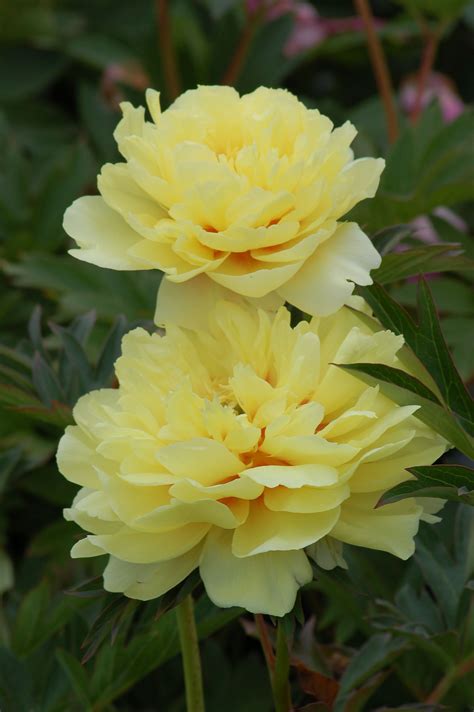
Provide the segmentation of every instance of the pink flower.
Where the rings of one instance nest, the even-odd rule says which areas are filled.
[[[294,21],[293,30],[284,47],[284,54],[290,58],[317,46],[329,36],[346,32],[363,31],[363,24],[360,18],[355,17],[341,18],[321,18],[314,6],[307,2],[300,2],[296,0],[247,0],[247,9],[250,15],[263,11],[266,19],[270,21],[287,14],[292,14]],[[384,23],[376,21],[378,27]]]
[[[459,96],[453,83],[449,78],[442,74],[433,72],[428,78],[421,100],[421,108],[423,109],[434,100],[437,100],[440,106],[443,118],[446,123],[450,123],[460,115],[464,110],[464,104],[462,100]],[[413,113],[416,107],[417,101],[418,85],[416,77],[412,76],[407,79],[402,86],[400,94],[400,100],[403,110],[408,114]]]

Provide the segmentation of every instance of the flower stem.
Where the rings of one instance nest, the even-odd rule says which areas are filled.
[[[278,623],[277,636],[276,655],[274,652],[265,621],[261,614],[255,614],[255,620],[262,648],[267,665],[271,683],[274,702],[275,712],[289,712],[292,708],[289,680],[288,679],[290,666],[289,653],[286,638],[281,621]]]
[[[172,100],[176,99],[181,92],[180,80],[178,72],[177,63],[172,38],[170,17],[168,0],[156,0],[156,16],[158,27],[158,33],[163,66],[164,76],[169,97]]]
[[[355,7],[364,24],[368,45],[368,49],[375,78],[383,106],[386,118],[388,138],[391,144],[397,139],[399,132],[398,120],[396,108],[393,96],[393,91],[391,79],[386,60],[380,40],[376,32],[373,16],[369,5],[368,0],[354,0]]]
[[[204,712],[205,708],[204,701],[202,679],[201,664],[197,633],[194,615],[194,603],[191,595],[188,595],[179,605],[176,610],[184,674],[186,694],[186,703],[188,712]]]
[[[273,693],[276,712],[289,712],[292,708],[289,680],[290,663],[288,645],[281,620],[278,622],[275,667],[273,679]]]

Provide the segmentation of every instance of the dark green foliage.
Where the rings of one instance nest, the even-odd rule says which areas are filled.
[[[196,574],[158,600],[142,604],[102,590],[101,579],[105,558],[70,560],[69,551],[81,532],[61,515],[77,490],[57,473],[54,456],[58,440],[80,395],[96,388],[114,386],[114,367],[123,334],[139,324],[150,330],[160,275],[150,272],[116,272],[77,261],[66,253],[72,245],[61,227],[64,210],[77,196],[96,193],[96,176],[102,164],[120,160],[113,137],[121,99],[142,104],[145,85],[160,89],[164,108],[171,102],[157,30],[156,4],[149,0],[50,1],[20,0],[0,3],[0,605],[0,707],[3,712],[138,712],[152,709],[183,712],[185,705],[174,607],[191,590],[195,596],[208,712],[272,712],[270,687],[252,617],[237,609],[221,610],[210,604]],[[415,557],[405,563],[379,552],[345,547],[348,570],[315,571],[316,578],[298,597],[294,612],[282,621],[289,641],[294,709],[327,712],[331,707],[338,712],[397,710],[466,712],[471,707],[474,682],[474,517],[473,439],[474,313],[473,169],[472,108],[447,125],[434,101],[414,126],[397,105],[401,134],[389,148],[382,104],[376,95],[363,33],[356,30],[333,34],[306,53],[291,57],[283,49],[294,28],[291,16],[283,15],[250,27],[248,44],[234,82],[240,91],[250,91],[260,84],[287,87],[340,124],[351,118],[360,133],[353,144],[356,156],[384,155],[388,163],[377,196],[351,211],[384,256],[373,286],[360,290],[383,326],[403,335],[407,344],[400,354],[405,371],[375,364],[345,365],[351,373],[379,387],[399,404],[419,404],[418,417],[447,438],[457,449],[434,466],[410,468],[406,481],[385,494],[379,506],[410,496],[447,500],[438,525],[421,524]],[[467,104],[474,99],[472,51],[473,6],[465,0],[403,0],[370,3],[383,22],[379,29],[397,90],[405,77],[418,70],[424,31],[438,27],[442,36],[436,69],[451,76]],[[183,89],[222,81],[249,27],[243,0],[173,0],[170,4],[171,32]],[[338,19],[354,15],[352,0],[313,0],[322,18]],[[429,214],[435,242],[428,244],[417,239],[413,219]],[[468,227],[455,226],[442,207],[452,208]],[[269,620],[269,636],[277,641]]]

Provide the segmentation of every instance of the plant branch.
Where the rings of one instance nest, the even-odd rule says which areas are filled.
[[[176,607],[176,612],[179,634],[181,650],[186,693],[186,703],[188,712],[204,712],[205,709],[203,691],[201,666],[198,639],[194,615],[194,603],[191,593]]]
[[[393,96],[393,91],[392,84],[388,67],[381,43],[376,31],[373,16],[369,5],[368,0],[354,0],[355,7],[364,24],[372,67],[385,114],[389,142],[392,143],[397,139],[399,132],[398,120],[396,108]]]
[[[274,703],[275,712],[290,712],[292,708],[289,681],[290,660],[287,641],[281,621],[279,621],[277,632],[276,655],[274,651],[268,632],[268,628],[261,614],[255,614],[255,621],[270,678]]]
[[[234,86],[240,75],[255,33],[262,17],[262,11],[258,11],[252,14],[249,14],[233,56],[223,76],[221,83],[225,85]]]
[[[270,677],[270,679],[273,675],[275,664],[275,657],[271,641],[269,637],[267,627],[262,614],[254,614],[255,621],[265,659]]]
[[[158,33],[161,55],[163,63],[164,77],[169,97],[172,101],[177,98],[181,92],[181,85],[177,65],[176,57],[172,39],[171,25],[168,0],[156,0],[156,16]]]

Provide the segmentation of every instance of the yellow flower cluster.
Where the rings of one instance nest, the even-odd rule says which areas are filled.
[[[341,541],[386,551],[404,559],[414,552],[413,538],[423,513],[423,503],[410,499],[375,509],[382,493],[407,477],[404,467],[434,462],[445,450],[445,441],[416,419],[416,406],[398,407],[381,393],[333,365],[361,361],[403,367],[397,356],[404,339],[376,325],[373,330],[355,310],[344,307],[333,315],[290,326],[290,312],[283,307],[276,313],[222,301],[209,310],[207,328],[198,332],[168,324],[165,337],[136,329],[123,339],[123,354],[116,365],[119,388],[95,391],[81,398],[73,411],[76,424],[68,428],[59,445],[58,466],[65,477],[82,487],[65,516],[90,533],[72,548],[75,558],[110,554],[104,575],[105,588],[138,599],[152,599],[171,589],[198,566],[209,598],[218,606],[244,606],[247,610],[281,616],[292,609],[298,588],[312,579],[312,569],[308,556],[327,568],[342,562]]]
[[[158,92],[147,91],[148,107],[152,121],[146,121],[144,109],[122,104],[123,118],[114,133],[124,162],[104,165],[98,180],[100,196],[79,198],[65,213],[64,228],[80,247],[70,251],[77,258],[102,266],[121,270],[160,269],[166,274],[164,287],[193,280],[200,275],[235,293],[254,299],[272,294],[313,315],[328,315],[343,305],[351,294],[355,284],[371,284],[370,270],[380,265],[380,257],[369,239],[355,223],[339,221],[358,202],[375,194],[385,161],[366,157],[355,161],[350,146],[357,132],[349,122],[335,129],[327,117],[307,108],[286,90],[261,88],[241,98],[232,87],[202,87],[185,93],[161,114]],[[194,301],[202,289],[192,291]]]

